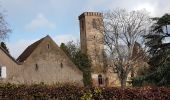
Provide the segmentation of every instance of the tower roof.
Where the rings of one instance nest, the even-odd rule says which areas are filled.
[[[86,12],[82,13],[79,17],[79,21],[82,17],[89,16],[98,16],[102,17],[103,15],[103,13],[99,12]]]

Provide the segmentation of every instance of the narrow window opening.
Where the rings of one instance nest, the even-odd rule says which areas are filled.
[[[35,67],[35,71],[38,71],[38,64],[36,64]]]
[[[60,67],[63,68],[63,63],[62,64],[61,62]]]
[[[48,44],[47,43],[47,48],[50,49],[50,45]]]
[[[103,79],[101,74],[99,74],[98,77],[98,81],[99,85],[102,85],[103,83]]]
[[[2,77],[2,67],[0,67],[0,77]]]
[[[93,19],[92,24],[93,28],[97,29],[97,26],[96,19]]]

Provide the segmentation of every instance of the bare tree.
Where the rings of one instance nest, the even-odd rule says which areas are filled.
[[[136,54],[137,55],[133,56],[133,50],[136,42],[137,43],[141,43],[141,37],[146,34],[147,34],[149,25],[150,25],[150,20],[149,16],[147,12],[143,10],[139,11],[133,11],[129,12],[124,9],[117,9],[115,10],[106,12],[103,16],[104,18],[104,29],[105,43],[107,52],[111,59],[113,63],[113,69],[116,70],[117,74],[121,84],[122,89],[123,88],[126,86],[126,82],[128,77],[128,75],[132,70],[136,63],[138,63],[141,58],[141,53],[140,55]]]
[[[5,15],[1,12],[0,13],[0,41],[1,41],[7,38],[8,37],[8,33],[12,32],[11,31],[11,30],[8,25],[8,24],[5,19]]]

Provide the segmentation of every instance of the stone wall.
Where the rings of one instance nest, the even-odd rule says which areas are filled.
[[[20,72],[21,66],[21,65],[16,62],[15,59],[12,58],[8,53],[3,50],[4,49],[0,47],[0,65],[1,67],[4,66],[6,67],[6,74],[7,74],[6,78],[0,78],[0,82],[3,83],[1,82],[5,82],[15,83],[17,81],[14,82],[13,79],[16,79],[14,78],[18,76],[16,75]]]
[[[0,50],[0,63],[1,63],[6,66],[7,66],[7,78],[2,80],[5,82],[7,82],[19,84],[29,84],[40,83],[42,82],[46,84],[66,83],[75,83],[81,85],[83,85],[83,75],[81,71],[77,68],[65,54],[55,43],[49,36],[48,36],[44,38],[44,39],[29,56],[25,61],[23,61],[21,65],[20,65],[16,63],[7,56]]]
[[[104,44],[104,40],[102,31],[99,27],[103,26],[101,24],[103,20],[102,19],[102,13],[94,12],[86,12],[84,13],[79,16],[80,26],[80,32],[81,46],[81,50],[82,52],[87,54],[91,59],[92,63],[92,69],[93,73],[102,73],[103,71],[103,56]]]

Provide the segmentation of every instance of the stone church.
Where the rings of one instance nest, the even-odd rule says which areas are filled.
[[[51,38],[50,36],[46,36],[27,47],[25,51],[16,59],[15,59],[9,54],[1,47],[0,48],[0,83],[8,83],[6,82],[17,84],[29,84],[40,83],[42,82],[46,84],[65,83],[74,83],[78,84],[83,85],[83,74],[74,64],[67,56],[58,46]],[[119,86],[120,84],[117,77],[116,73],[112,72],[114,71],[110,69],[105,70],[104,61],[104,37],[102,33],[103,31],[103,20],[102,13],[96,12],[85,12],[79,16],[80,32],[80,39],[81,49],[82,53],[84,53],[88,55],[92,62],[92,75],[93,85],[96,86]],[[97,29],[98,26],[101,27],[101,31]]]
[[[112,66],[112,62],[105,61],[104,46],[104,36],[103,14],[98,12],[85,12],[79,16],[80,30],[80,31],[81,51],[86,54],[88,55],[92,62],[92,67],[91,65],[92,71],[92,75],[93,85],[96,86],[120,86],[120,82],[117,75],[117,72],[114,71]],[[138,43],[136,42],[133,49],[133,56],[141,54],[141,55],[143,54],[142,51],[143,51]],[[128,76],[127,85],[130,85],[131,77],[132,77],[137,74],[137,73],[138,67],[134,69],[133,68],[134,72],[131,72]],[[146,61],[144,61],[140,59],[139,64],[134,66],[144,66],[146,65]]]

